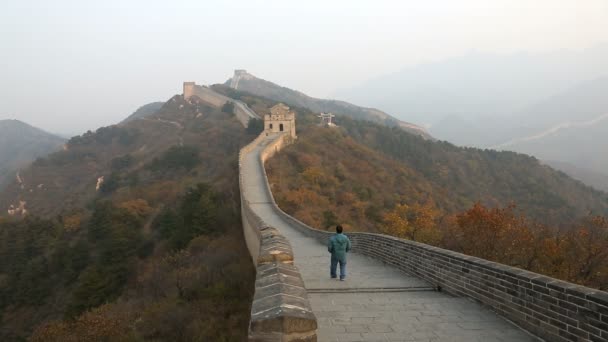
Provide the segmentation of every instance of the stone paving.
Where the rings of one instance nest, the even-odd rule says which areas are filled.
[[[309,299],[319,324],[318,341],[510,341],[536,341],[533,337],[488,309],[465,298],[456,298],[444,293],[433,291],[432,286],[424,281],[404,273],[377,260],[355,253],[348,253],[347,278],[345,282],[329,279],[329,255],[325,246],[314,239],[305,236],[293,228],[273,211],[266,189],[258,154],[267,143],[277,136],[270,135],[243,158],[244,185],[244,195],[250,201],[252,209],[268,224],[278,229],[288,238],[294,251],[295,263],[300,271],[309,294]]]

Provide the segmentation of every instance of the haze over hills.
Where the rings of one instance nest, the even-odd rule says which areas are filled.
[[[533,55],[527,54],[503,55],[472,54],[442,62],[423,65],[371,81],[361,86],[340,93],[345,98],[388,109],[392,112],[417,118],[417,122],[431,123],[429,130],[434,137],[459,145],[515,151],[532,155],[542,160],[556,161],[558,165],[568,164],[602,175],[608,170],[608,156],[605,152],[608,148],[608,64],[608,45],[600,45],[583,51],[562,51]],[[608,184],[598,185],[603,176],[587,178],[590,173],[580,172],[573,174],[574,168],[566,166],[563,171],[599,188],[606,188]]]
[[[608,170],[608,156],[605,152],[608,148],[608,77],[603,77],[582,83],[532,105],[524,110],[508,118],[504,117],[491,120],[468,121],[459,117],[447,118],[432,128],[432,132],[438,137],[460,145],[475,146],[515,151],[532,155],[542,160],[558,162],[552,165],[591,185],[605,190],[608,184],[601,181]],[[581,170],[586,169],[599,176],[593,176],[587,172],[579,172],[573,173],[575,169]]]
[[[330,112],[337,115],[342,115],[361,120],[367,120],[389,126],[397,126],[411,133],[420,135],[426,138],[431,138],[426,129],[421,126],[408,122],[402,121],[378,109],[361,107],[343,101],[313,98],[305,94],[256,77],[248,72],[231,78],[225,84],[230,85],[237,90],[260,96],[277,101],[283,102],[291,106],[306,108],[314,112]],[[233,78],[238,77],[238,81]]]
[[[23,122],[16,120],[0,120],[0,190],[7,178],[14,177],[17,169],[26,165],[38,157],[47,155],[49,153],[60,149],[65,139],[31,126]]]
[[[565,50],[534,54],[522,53],[504,55],[473,52],[467,55],[432,63],[422,64],[374,79],[354,87],[337,91],[335,95],[339,98],[386,110],[398,118],[407,118],[412,121],[431,126],[448,116],[458,116],[468,120],[475,120],[519,113],[532,105],[586,81],[608,75],[608,43],[579,51]]]

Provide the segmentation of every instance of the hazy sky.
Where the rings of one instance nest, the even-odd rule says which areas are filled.
[[[534,52],[561,49],[580,49],[608,41],[608,0],[374,0],[366,1],[344,0],[267,1],[255,0],[131,1],[127,0],[79,1],[55,0],[51,1],[3,0],[0,10],[0,119],[16,118],[53,132],[74,133],[118,122],[141,105],[153,101],[165,100],[181,91],[182,81],[190,80],[205,84],[224,82],[235,68],[243,68],[260,77],[320,97],[326,96],[336,90],[419,63],[440,60],[474,51],[505,53],[524,51]]]

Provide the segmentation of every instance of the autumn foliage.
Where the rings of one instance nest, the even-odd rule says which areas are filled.
[[[380,231],[385,234],[391,235],[411,240],[431,244],[435,244],[439,242],[441,233],[438,229],[435,221],[437,216],[437,211],[432,204],[428,203],[424,205],[416,204],[409,206],[405,204],[399,204],[391,211],[384,215],[384,224],[380,226]]]

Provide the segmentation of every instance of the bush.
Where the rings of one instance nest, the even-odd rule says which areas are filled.
[[[232,114],[234,114],[235,105],[234,102],[230,101],[227,101],[222,107],[221,111],[225,113]]]
[[[248,125],[246,131],[249,134],[255,135],[259,135],[264,129],[264,124],[263,120],[255,118],[251,118],[248,123]]]
[[[160,171],[173,170],[182,168],[188,170],[192,169],[201,162],[198,148],[191,146],[173,146],[168,150],[159,158],[155,158],[148,167],[154,171]]]
[[[117,157],[111,160],[111,169],[114,171],[119,171],[125,169],[129,167],[133,164],[134,160],[133,156],[129,154],[125,154],[127,155]]]

